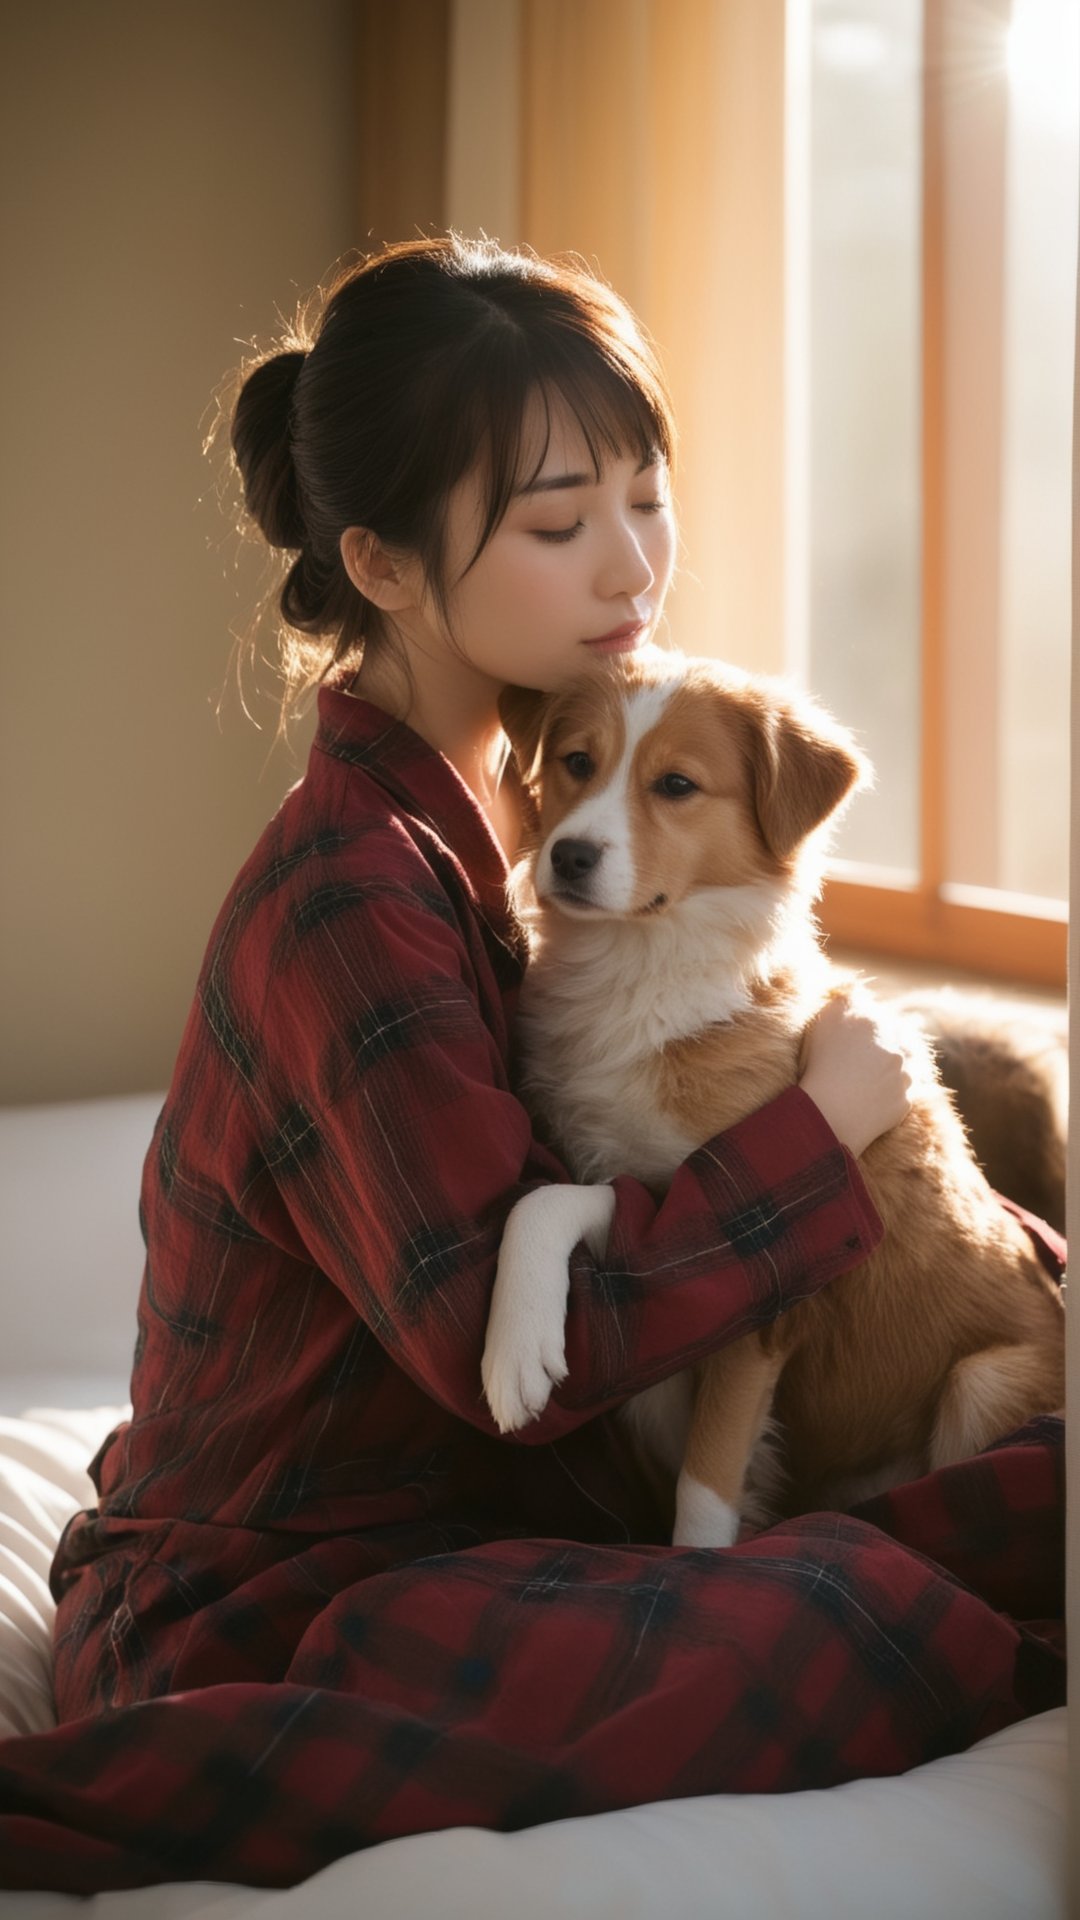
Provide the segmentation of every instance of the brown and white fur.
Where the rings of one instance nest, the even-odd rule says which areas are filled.
[[[866,991],[838,974],[822,953],[811,907],[821,879],[821,830],[867,770],[849,737],[819,709],[781,684],[650,651],[554,696],[511,691],[503,717],[537,813],[535,848],[527,863],[534,895],[534,944],[520,1012],[526,1100],[582,1185],[539,1188],[514,1208],[504,1234],[482,1368],[486,1398],[502,1431],[516,1430],[538,1415],[564,1374],[569,1253],[584,1238],[602,1260],[615,1199],[607,1180],[628,1172],[661,1193],[688,1154],[798,1080],[804,1031],[831,993]],[[862,1172],[886,1228],[883,1245],[862,1264],[767,1326],[633,1399],[626,1411],[645,1457],[677,1481],[675,1543],[719,1547],[734,1542],[741,1524],[853,1500],[973,1453],[1035,1412],[1056,1409],[1064,1401],[1063,1306],[1023,1231],[992,1196],[917,1028],[903,1042],[914,1077],[910,1115],[862,1155]]]

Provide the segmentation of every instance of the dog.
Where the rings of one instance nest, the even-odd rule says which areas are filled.
[[[942,1080],[953,1094],[973,1153],[991,1186],[1064,1235],[1068,1118],[1068,1020],[1063,1006],[1013,1003],[986,992],[941,987],[907,991],[895,1003],[916,1018],[931,1041]]]
[[[504,1229],[482,1363],[483,1390],[500,1431],[517,1431],[538,1415],[564,1374],[570,1251],[583,1238],[602,1262],[615,1201],[609,1180],[631,1173],[660,1195],[687,1154],[797,1082],[806,1028],[832,994],[866,992],[826,959],[812,910],[822,879],[825,830],[869,769],[850,736],[813,702],[782,683],[648,649],[552,695],[508,689],[501,710],[532,813],[532,844],[516,879],[532,945],[518,1021],[526,1103],[579,1184],[541,1187],[516,1204]],[[902,1041],[913,1083],[908,1117],[867,1149],[859,1164],[886,1231],[882,1245],[862,1264],[760,1331],[735,1340],[695,1368],[636,1395],[624,1408],[644,1464],[674,1485],[674,1543],[718,1548],[785,1514],[842,1507],[976,1452],[1032,1415],[1064,1403],[1063,1304],[1025,1232],[995,1197],[974,1160],[926,1039],[914,1025]]]

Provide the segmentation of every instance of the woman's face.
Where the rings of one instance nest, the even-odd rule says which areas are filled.
[[[485,505],[482,481],[474,474],[461,481],[450,498],[446,543],[450,631],[425,592],[419,610],[435,638],[456,648],[474,671],[500,686],[510,683],[546,691],[557,689],[599,658],[635,650],[654,637],[673,570],[676,537],[667,470],[660,456],[643,466],[636,454],[609,458],[598,478],[580,426],[565,406],[552,405],[549,442],[539,471],[511,500],[503,519],[470,567],[484,521]],[[531,474],[548,426],[539,404],[527,421],[522,472]]]

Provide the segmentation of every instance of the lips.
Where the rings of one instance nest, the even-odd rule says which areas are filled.
[[[643,619],[627,622],[603,635],[588,639],[583,642],[591,651],[602,653],[614,653],[634,650],[645,629],[646,623]]]

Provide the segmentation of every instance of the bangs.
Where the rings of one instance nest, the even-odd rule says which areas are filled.
[[[645,466],[659,460],[671,467],[674,457],[674,432],[669,403],[659,380],[647,363],[601,355],[594,340],[548,341],[539,366],[534,343],[507,328],[497,345],[488,338],[469,404],[458,400],[454,438],[474,456],[468,463],[446,448],[458,477],[478,461],[483,486],[484,516],[476,545],[464,572],[474,565],[503,518],[514,494],[536,480],[549,451],[553,412],[564,407],[580,431],[597,481],[609,460],[632,457]],[[540,412],[540,435],[535,436],[536,407]],[[457,369],[468,387],[466,368]]]

